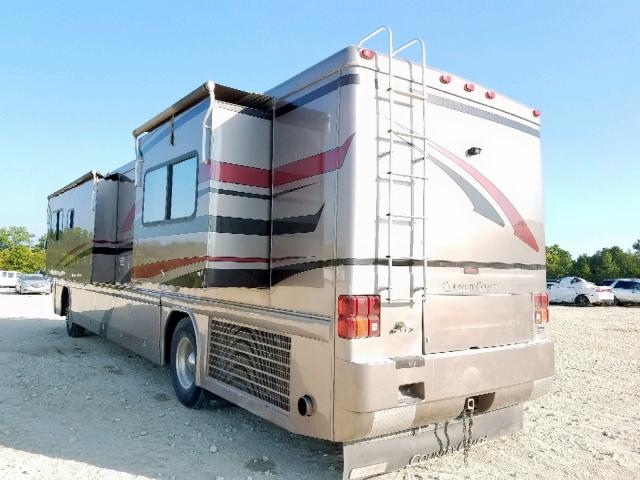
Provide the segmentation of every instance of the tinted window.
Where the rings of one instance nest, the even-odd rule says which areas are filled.
[[[63,220],[62,216],[63,212],[62,210],[58,210],[53,212],[51,216],[51,222],[50,224],[53,237],[56,241],[60,239],[60,233],[62,229],[63,225],[62,224]]]
[[[195,213],[197,178],[197,157],[194,155],[160,168],[148,171],[145,176],[144,185],[143,214],[143,223],[147,223],[191,217]]]
[[[15,273],[11,272],[9,272],[8,275],[9,278],[13,278],[15,277]]]
[[[69,229],[73,229],[74,227],[74,209],[70,209],[67,214],[67,228]]]
[[[615,288],[622,289],[630,289],[631,285],[631,282],[625,281],[618,281],[615,286]]]
[[[143,212],[143,223],[162,221],[166,218],[167,176],[167,166],[147,172],[144,179]]]
[[[173,219],[187,217],[191,216],[194,212],[195,208],[195,203],[197,163],[195,156],[170,166],[171,170],[171,189],[170,214],[169,218]]]
[[[2,272],[2,277],[5,278],[7,277],[7,272],[2,271],[4,272]]]

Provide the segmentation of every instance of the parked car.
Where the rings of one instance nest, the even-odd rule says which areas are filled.
[[[550,303],[571,303],[579,306],[600,305],[612,305],[614,302],[614,295],[611,287],[602,286],[598,286],[579,277],[564,277],[557,283],[550,286],[548,291],[549,293]]]
[[[17,279],[19,272],[13,271],[0,271],[0,287],[15,287]]]
[[[640,303],[640,279],[618,279],[613,281],[611,285],[614,295],[614,302],[619,305],[622,305],[628,303]]]
[[[47,294],[51,293],[51,282],[41,274],[20,274],[15,287],[16,294],[36,293]]]

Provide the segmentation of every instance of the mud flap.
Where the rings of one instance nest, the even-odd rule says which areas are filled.
[[[463,428],[461,420],[451,420],[382,437],[343,444],[343,455],[344,461],[343,480],[357,480],[389,472],[463,449]],[[474,422],[471,443],[475,445],[500,436],[510,434],[523,428],[523,405],[517,405],[474,416]]]

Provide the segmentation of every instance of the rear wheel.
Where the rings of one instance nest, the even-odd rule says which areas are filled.
[[[62,313],[66,318],[66,328],[68,335],[73,338],[84,336],[85,332],[84,328],[74,323],[72,319],[72,312],[70,308],[70,303],[67,295],[64,293],[62,301]]]
[[[196,409],[200,408],[204,405],[205,395],[205,391],[196,385],[195,380],[197,350],[197,346],[194,329],[189,318],[183,318],[178,324],[174,332],[171,344],[171,370],[174,390],[179,401],[187,407]]]
[[[590,302],[588,298],[584,295],[578,295],[580,296],[576,297],[575,302],[576,305],[581,307],[585,307],[590,305]]]

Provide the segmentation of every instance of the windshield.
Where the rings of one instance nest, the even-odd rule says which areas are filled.
[[[45,280],[45,277],[42,275],[23,275],[21,276],[22,280]]]

